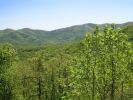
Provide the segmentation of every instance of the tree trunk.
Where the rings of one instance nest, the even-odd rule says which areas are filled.
[[[92,96],[92,100],[95,100],[95,72],[93,67],[93,83]]]
[[[124,90],[123,92],[124,88],[124,81],[122,81],[121,86],[121,100],[123,100],[123,94]]]
[[[38,100],[41,100],[42,91],[41,86],[41,79],[39,77],[38,82]]]
[[[111,58],[112,62],[112,78],[111,91],[111,100],[115,100],[115,67],[113,57],[111,57],[112,59]]]

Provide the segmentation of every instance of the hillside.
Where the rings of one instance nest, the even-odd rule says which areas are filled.
[[[123,32],[125,33],[129,36],[129,40],[133,41],[133,25],[129,25],[123,28]]]
[[[78,42],[83,39],[85,34],[88,32],[92,32],[97,24],[102,30],[102,27],[106,25],[111,25],[109,24],[99,24],[87,23],[89,24],[77,25],[70,27],[59,29],[51,31],[37,30],[26,28],[21,29],[17,30],[10,29],[0,30],[0,42],[3,43],[7,42],[15,44],[41,44],[58,43],[65,43]],[[133,25],[133,22],[127,22],[129,23],[120,24],[116,24],[116,27],[124,27],[124,32],[128,32],[128,35],[131,37],[129,38],[133,38],[133,33],[132,35],[133,27],[132,29]],[[128,27],[129,25],[129,29]]]

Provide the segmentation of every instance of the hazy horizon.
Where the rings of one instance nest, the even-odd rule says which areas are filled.
[[[87,23],[79,24],[77,25],[73,25],[62,27],[56,29],[48,30],[36,28],[32,28],[28,27],[16,28],[18,29],[8,27],[3,29],[0,29],[1,30],[11,29],[14,30],[27,29],[39,30],[48,31],[52,31],[60,29],[67,28],[80,25],[89,24],[90,24],[89,22]],[[91,23],[92,24],[98,24],[96,25],[105,24],[111,24],[115,22],[110,23],[106,22],[108,23]],[[127,21],[129,22],[117,23],[114,24],[122,24],[126,23],[131,22],[133,23],[133,21]]]
[[[114,22],[119,24],[120,23],[132,22],[133,20],[133,15],[132,10],[133,10],[132,6],[133,2],[132,0],[105,0],[28,0],[0,0],[0,10],[1,14],[0,19],[0,30],[7,29],[5,28],[17,29],[26,28],[37,29],[46,30],[48,31],[62,28],[69,27],[75,25],[79,25],[89,23],[101,24],[106,23],[110,23]]]

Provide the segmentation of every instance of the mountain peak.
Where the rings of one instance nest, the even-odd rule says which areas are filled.
[[[32,30],[34,29],[26,28],[23,28],[21,29],[18,30]]]
[[[6,28],[8,29],[0,30],[6,33],[10,32],[15,31],[15,30],[8,28]]]

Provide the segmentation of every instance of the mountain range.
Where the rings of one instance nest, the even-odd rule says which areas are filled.
[[[55,30],[49,31],[40,30],[36,30],[28,28],[18,29],[20,30],[8,29],[0,30],[0,43],[4,43],[21,44],[23,45],[28,44],[47,44],[64,43],[72,43],[81,41],[84,37],[87,32],[93,32],[96,26],[99,26],[100,29],[104,29],[102,28],[106,25],[112,25],[108,23],[104,24],[100,24],[88,23],[87,24],[71,26],[72,27],[63,28]],[[116,27],[122,27],[123,31],[129,35],[131,40],[133,40],[133,22],[129,22],[121,24],[116,24]]]

